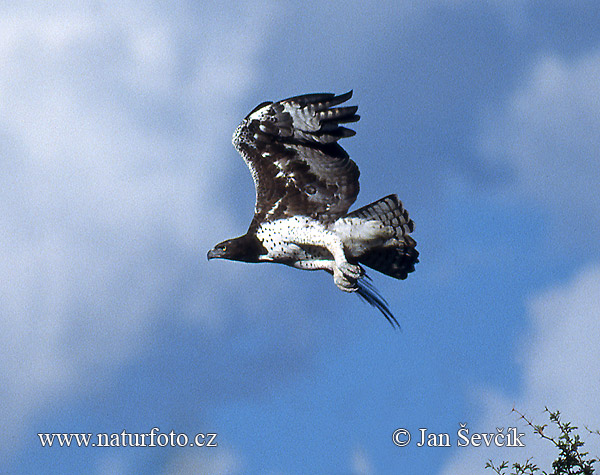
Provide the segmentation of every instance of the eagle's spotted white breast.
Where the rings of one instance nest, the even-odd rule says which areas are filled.
[[[352,97],[350,92],[339,96],[332,94],[311,94],[260,105],[243,120],[234,133],[233,142],[250,169],[256,189],[255,213],[246,235],[220,243],[207,254],[209,258],[217,257],[250,262],[276,262],[307,270],[324,270],[332,274],[336,285],[344,291],[354,292],[379,309],[391,323],[397,323],[387,304],[370,283],[364,272],[363,265],[395,278],[404,279],[418,261],[415,241],[410,236],[414,226],[396,195],[390,195],[355,211],[347,213],[359,190],[359,169],[337,142],[341,138],[353,136],[355,132],[340,125],[358,121],[357,106],[335,107]]]

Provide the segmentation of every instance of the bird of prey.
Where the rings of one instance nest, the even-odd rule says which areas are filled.
[[[239,237],[221,242],[208,252],[207,259],[220,258],[253,263],[264,262],[282,263],[302,270],[324,270],[332,275],[336,287],[347,292],[355,292],[367,302],[381,311],[392,325],[399,326],[387,303],[373,286],[362,265],[397,279],[405,279],[418,261],[416,242],[410,235],[414,225],[397,196],[392,194],[352,212],[347,212],[359,193],[359,169],[338,143],[339,139],[355,135],[354,131],[340,125],[358,121],[357,106],[336,107],[352,97],[350,92],[343,94],[320,93],[296,96],[276,102],[264,102],[251,111],[233,133],[233,144],[248,165],[254,181],[256,194],[254,216],[246,233]]]

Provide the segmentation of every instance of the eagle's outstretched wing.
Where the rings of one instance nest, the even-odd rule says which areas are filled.
[[[348,100],[353,95],[351,91],[338,96],[328,93],[297,96],[273,103],[263,103],[253,110],[240,124],[233,135],[233,144],[243,157],[251,171],[256,189],[255,213],[251,228],[261,222],[299,215],[309,216],[324,222],[330,222],[345,214],[359,192],[359,169],[337,142],[340,138],[352,136],[355,132],[339,124],[358,121],[357,106],[334,107]]]

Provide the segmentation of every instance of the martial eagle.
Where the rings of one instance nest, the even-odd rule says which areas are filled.
[[[256,195],[254,216],[245,235],[218,243],[207,255],[208,259],[221,258],[247,262],[275,262],[306,270],[324,270],[333,275],[334,284],[345,292],[355,292],[370,304],[379,309],[392,325],[398,324],[387,303],[372,285],[361,264],[397,279],[405,279],[418,261],[416,242],[410,235],[414,226],[400,200],[393,194],[352,212],[347,212],[359,193],[359,169],[338,143],[339,139],[355,135],[354,131],[339,125],[358,121],[357,106],[334,107],[347,101],[353,95],[351,91],[338,96],[330,93],[300,95],[276,102],[266,102],[259,105],[242,121],[233,134],[233,144],[247,164],[254,180]]]

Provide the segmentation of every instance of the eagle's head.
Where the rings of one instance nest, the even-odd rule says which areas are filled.
[[[219,258],[247,262],[259,262],[259,256],[266,253],[266,251],[256,236],[246,234],[246,235],[224,241],[214,246],[215,247],[207,252],[207,259]]]

